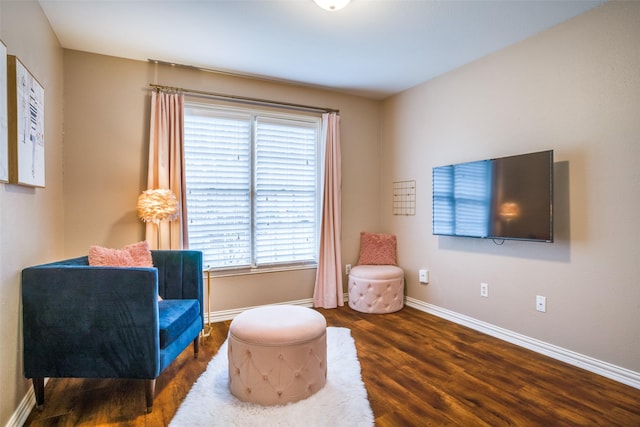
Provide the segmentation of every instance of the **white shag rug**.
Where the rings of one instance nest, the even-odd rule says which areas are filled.
[[[271,426],[286,427],[293,426],[316,427],[369,427],[374,425],[374,418],[361,377],[361,370],[357,355],[355,344],[348,328],[327,327],[327,381],[325,386],[315,394],[304,400],[279,406],[264,406],[240,401],[229,392],[228,377],[227,340],[223,343],[218,352],[210,362],[206,370],[195,383],[170,423],[170,427],[215,426]]]

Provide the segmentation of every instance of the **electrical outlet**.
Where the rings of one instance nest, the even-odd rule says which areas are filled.
[[[347,275],[350,274],[351,268],[351,264],[346,264],[345,267],[345,271]]]
[[[488,291],[489,285],[486,283],[481,283],[480,286],[480,293],[481,297],[488,297]]]
[[[538,295],[536,297],[536,310],[540,312],[546,312],[546,297]]]
[[[422,283],[428,283],[429,279],[428,270],[424,269],[420,269],[419,272],[419,282]]]

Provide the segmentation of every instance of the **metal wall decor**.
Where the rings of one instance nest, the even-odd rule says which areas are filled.
[[[393,215],[406,216],[412,216],[416,214],[416,183],[415,179],[410,181],[401,181],[393,182]]]

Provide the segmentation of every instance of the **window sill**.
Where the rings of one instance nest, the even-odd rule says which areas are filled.
[[[226,277],[271,273],[301,270],[317,269],[317,263],[313,264],[307,264],[284,266],[279,266],[255,268],[222,269],[213,269],[205,270],[205,274],[208,270],[211,274],[211,277],[215,278]]]

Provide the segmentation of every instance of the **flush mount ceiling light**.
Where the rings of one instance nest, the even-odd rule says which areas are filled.
[[[318,6],[326,10],[331,11],[336,11],[341,9],[345,7],[352,0],[313,0]]]

